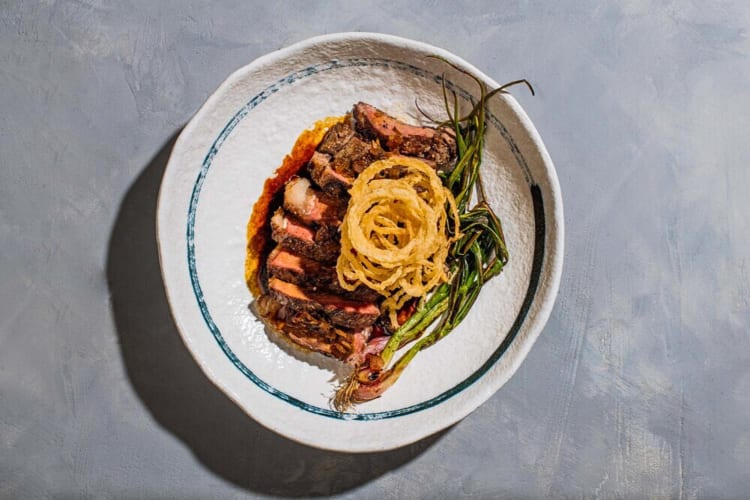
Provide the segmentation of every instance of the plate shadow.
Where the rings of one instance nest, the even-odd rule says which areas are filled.
[[[262,494],[290,497],[328,496],[353,489],[413,460],[437,442],[446,430],[407,446],[387,452],[362,454],[348,454],[321,450],[296,443],[264,428],[247,415],[208,380],[187,350],[172,319],[161,276],[157,249],[155,221],[157,197],[164,170],[180,129],[166,143],[148,164],[129,189],[122,202],[110,237],[107,260],[107,278],[121,353],[129,380],[137,395],[160,425],[186,444],[203,465],[215,474],[245,489]]]

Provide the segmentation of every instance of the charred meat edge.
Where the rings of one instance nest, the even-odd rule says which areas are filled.
[[[336,229],[329,226],[321,226],[314,229],[307,226],[292,215],[285,213],[280,207],[271,218],[271,238],[283,247],[296,253],[327,264],[334,265],[340,251],[340,245]]]
[[[294,284],[273,277],[268,280],[268,292],[281,303],[297,310],[312,311],[325,314],[334,324],[344,327],[355,329],[371,326],[380,315],[380,308],[373,302],[363,302],[346,299],[334,294],[306,290]]]
[[[455,135],[449,127],[436,128],[411,125],[402,122],[369,104],[359,102],[354,106],[352,114],[355,122],[355,129],[366,138],[379,139],[384,148],[389,151],[422,159],[439,169],[443,170],[449,167],[456,155],[456,142]]]
[[[361,285],[351,292],[341,287],[334,267],[295,253],[278,245],[269,255],[266,264],[268,275],[297,285],[303,288],[315,291],[321,291],[348,297],[356,301],[375,302],[380,298],[380,293]]]

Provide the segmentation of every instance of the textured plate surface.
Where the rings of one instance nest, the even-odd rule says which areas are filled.
[[[337,379],[345,374],[341,367],[321,356],[302,353],[269,335],[247,306],[253,300],[243,280],[247,221],[265,180],[273,174],[301,131],[323,117],[344,114],[358,101],[366,101],[406,121],[423,122],[414,100],[432,116],[444,117],[440,74],[445,73],[450,86],[457,92],[464,108],[478,91],[471,79],[428,55],[438,54],[496,88],[497,84],[468,63],[443,50],[422,43],[380,34],[347,33],[314,38],[262,57],[231,75],[214,93],[185,128],[175,145],[162,182],[157,218],[162,273],[173,314],[184,341],[208,377],[237,404],[261,424],[292,439],[315,447],[352,452],[385,450],[408,444],[457,422],[494,394],[513,374],[533,344],[549,316],[559,284],[563,254],[563,214],[558,182],[551,160],[530,120],[511,96],[497,97],[491,104],[483,168],[488,198],[502,220],[511,257],[504,272],[485,286],[469,316],[450,336],[417,356],[397,383],[379,399],[359,406],[352,413],[338,413],[329,404]]]

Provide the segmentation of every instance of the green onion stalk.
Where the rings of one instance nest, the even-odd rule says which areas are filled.
[[[370,355],[337,391],[333,401],[335,407],[340,411],[348,410],[352,405],[377,398],[397,380],[414,357],[452,332],[466,316],[476,300],[482,287],[487,281],[501,273],[509,258],[501,222],[487,202],[480,170],[486,125],[486,107],[488,100],[509,87],[524,83],[534,96],[534,90],[527,80],[515,80],[489,92],[484,82],[449,62],[443,61],[474,79],[479,87],[480,97],[467,115],[460,115],[457,94],[449,90],[443,77],[443,93],[448,119],[437,124],[450,127],[455,134],[457,150],[456,166],[450,171],[440,174],[444,184],[453,194],[459,214],[459,227],[448,227],[450,236],[460,235],[452,244],[446,264],[449,270],[449,280],[439,286],[427,297],[422,299],[414,312],[393,334],[379,355]],[[408,350],[393,362],[397,351],[410,344]],[[436,322],[434,328],[424,334]]]

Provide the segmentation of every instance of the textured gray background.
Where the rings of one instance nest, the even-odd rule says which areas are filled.
[[[0,497],[210,497],[338,495],[363,498],[430,497],[567,497],[614,498],[650,496],[684,498],[743,497],[750,495],[750,204],[750,139],[750,7],[747,2],[637,1],[603,4],[593,1],[473,3],[379,2],[352,8],[348,3],[204,2],[4,1],[0,6]],[[516,92],[543,137],[559,171],[566,212],[566,262],[559,297],[550,322],[520,370],[506,386],[476,412],[443,433],[406,448],[382,454],[353,456],[312,450],[270,433],[249,419],[210,384],[189,357],[171,321],[161,284],[153,232],[156,194],[173,137],[227,74],[258,56],[313,35],[339,31],[379,31],[421,40],[454,51],[501,82],[525,76],[536,85],[538,96]]]

